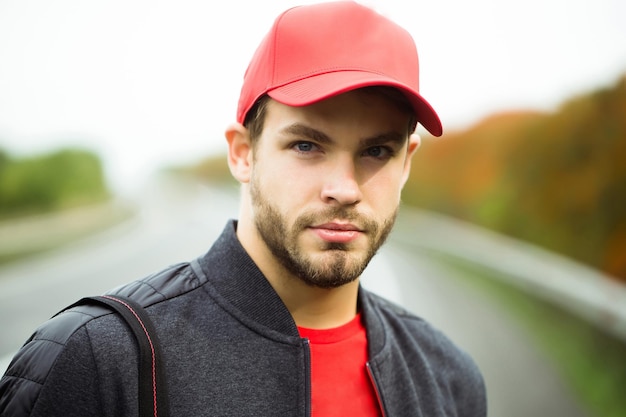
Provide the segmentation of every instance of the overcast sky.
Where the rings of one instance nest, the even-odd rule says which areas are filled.
[[[63,146],[78,145],[101,153],[114,186],[136,182],[161,164],[193,160],[212,153],[225,151],[224,129],[234,118],[241,80],[251,54],[277,14],[288,7],[312,1],[280,0],[251,1],[233,0],[0,0],[0,147],[19,155],[51,150]],[[421,61],[421,91],[439,113],[447,130],[465,127],[496,111],[515,109],[552,109],[573,95],[614,83],[626,70],[626,2],[621,0],[428,0],[362,0],[407,28],[414,35]]]

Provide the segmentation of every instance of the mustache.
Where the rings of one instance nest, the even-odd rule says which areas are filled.
[[[327,209],[308,212],[304,213],[297,218],[294,224],[294,228],[297,230],[303,230],[313,225],[326,223],[337,220],[353,223],[365,232],[370,232],[378,230],[378,224],[364,215],[360,213],[355,209],[350,207],[332,207]]]

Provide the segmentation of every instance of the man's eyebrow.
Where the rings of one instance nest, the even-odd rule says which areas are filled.
[[[407,140],[406,134],[402,134],[394,131],[384,133],[368,138],[366,138],[360,141],[362,147],[367,147],[388,144],[396,146],[402,146]]]
[[[310,139],[320,143],[332,143],[332,139],[324,133],[309,126],[302,124],[298,123],[294,123],[281,129],[281,133],[293,136],[297,136],[306,139]]]
[[[280,130],[282,134],[299,137],[303,139],[310,139],[322,144],[326,144],[333,143],[333,139],[324,133],[309,126],[299,123],[294,123]],[[407,140],[407,135],[394,131],[390,131],[367,138],[362,139],[360,142],[361,147],[370,147],[385,144],[389,144],[397,146],[402,146]]]

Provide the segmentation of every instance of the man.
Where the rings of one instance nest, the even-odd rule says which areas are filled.
[[[281,15],[258,48],[245,75],[235,124],[227,128],[228,160],[232,174],[242,185],[240,219],[230,222],[208,253],[192,262],[176,266],[114,291],[140,302],[154,321],[164,359],[170,413],[175,416],[486,416],[486,402],[482,377],[470,358],[422,320],[360,287],[358,278],[392,229],[402,188],[409,175],[412,155],[420,143],[413,131],[419,121],[434,135],[441,135],[441,124],[433,108],[418,94],[418,57],[411,36],[403,29],[369,9],[352,2],[338,2],[292,8]],[[0,384],[2,415],[57,416],[137,416],[137,348],[118,317],[90,307],[78,307],[43,326],[18,354]]]

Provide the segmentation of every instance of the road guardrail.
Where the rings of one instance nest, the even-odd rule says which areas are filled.
[[[498,272],[500,277],[512,286],[554,304],[583,319],[626,342],[626,286],[603,273],[571,259],[522,241],[517,240],[475,225],[439,214],[402,207],[393,236],[394,240],[442,253],[473,262]]]

